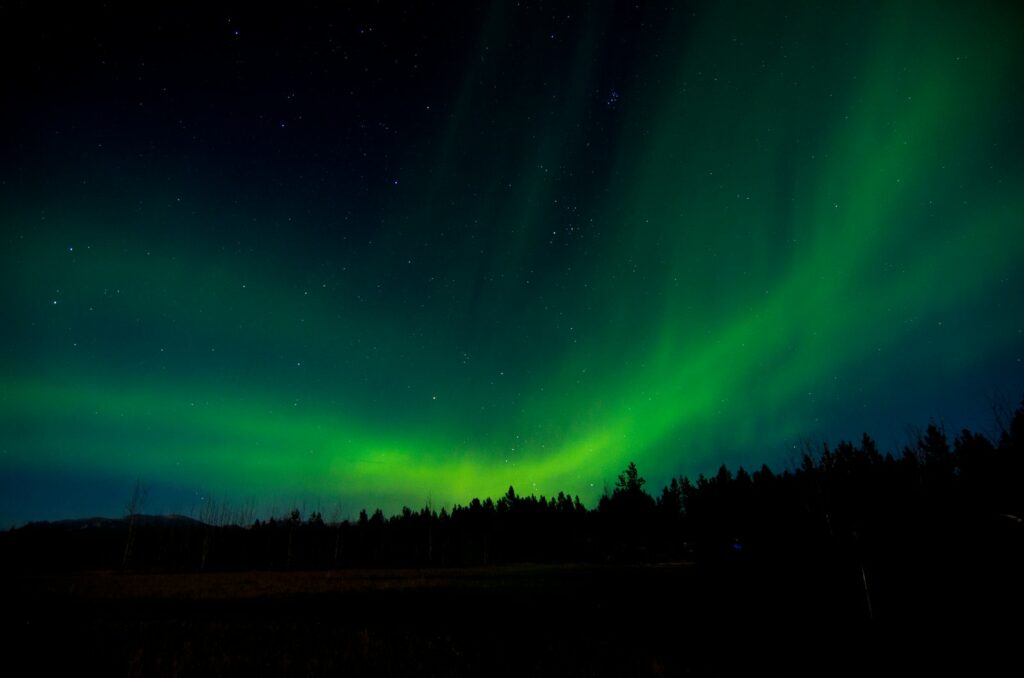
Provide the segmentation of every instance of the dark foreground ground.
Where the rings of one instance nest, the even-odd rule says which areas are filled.
[[[944,602],[942,590],[919,590],[906,600],[921,608],[914,616],[883,609],[868,614],[862,592],[848,582],[815,579],[813,573],[751,573],[724,563],[711,568],[682,563],[638,566],[525,565],[471,569],[155,574],[92,573],[8,576],[3,586],[5,663],[38,675],[348,675],[360,676],[629,675],[649,676],[772,673],[819,675],[879,674],[899,671],[917,675],[935,669],[959,668],[986,675],[1013,673],[1020,645],[1020,610],[1006,610],[982,585],[977,599]]]

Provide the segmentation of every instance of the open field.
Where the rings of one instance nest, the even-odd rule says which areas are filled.
[[[670,632],[655,636],[639,616],[627,624],[614,617],[626,613],[623,595],[651,596],[653,587],[678,591],[678,583],[692,575],[684,565],[632,569],[527,565],[503,568],[442,570],[379,570],[324,572],[258,572],[194,574],[139,574],[93,573],[23,577],[5,597],[14,603],[16,648],[35,655],[36,661],[52,668],[89,664],[122,675],[206,675],[217,674],[474,675],[547,671],[582,675],[608,672],[659,675],[678,659]],[[630,632],[618,643],[609,643],[608,628],[621,626]],[[596,596],[612,581],[633,589]],[[661,605],[672,605],[660,595]],[[56,644],[61,652],[47,651]]]
[[[376,570],[325,572],[254,572],[198,574],[138,574],[94,573],[23,577],[5,596],[12,606],[16,651],[33,655],[37,664],[50,668],[92,666],[119,675],[259,675],[263,674],[318,675],[670,675],[701,666],[700,627],[714,621],[690,617],[683,595],[695,593],[696,572],[688,565],[617,567],[524,565],[496,568],[442,570]],[[691,600],[689,604],[705,607],[709,601]]]
[[[687,576],[690,563],[678,563],[629,568],[586,565],[542,565],[528,564],[497,567],[414,569],[374,569],[301,572],[215,572],[211,573],[123,574],[112,572],[96,572],[26,576],[21,582],[41,596],[85,600],[141,599],[235,600],[250,599],[278,599],[298,595],[321,595],[332,596],[370,593],[444,591],[484,592],[491,591],[528,592],[534,589],[556,589],[564,593],[601,583],[606,578],[634,574],[663,583]]]
[[[755,668],[836,674],[860,671],[884,661],[919,666],[923,659],[897,649],[919,630],[875,624],[852,612],[841,590],[817,583],[811,596],[771,587],[766,580],[731,571],[704,571],[691,564],[635,566],[526,565],[467,569],[181,574],[123,574],[104,572],[13,577],[4,586],[10,655],[43,672],[97,670],[109,675],[427,675],[450,676],[505,675],[727,675]]]

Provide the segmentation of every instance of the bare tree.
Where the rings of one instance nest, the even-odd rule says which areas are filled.
[[[247,499],[242,502],[236,512],[236,517],[234,521],[236,525],[247,528],[252,526],[256,514],[255,501],[251,499]]]
[[[210,492],[204,492],[201,497],[202,503],[199,510],[199,519],[203,526],[204,536],[202,546],[200,564],[200,570],[205,570],[207,562],[213,549],[216,530],[226,524],[230,515],[230,506],[228,502],[219,500]]]
[[[136,534],[137,522],[137,518],[142,513],[148,493],[148,488],[137,478],[131,495],[125,506],[126,515],[126,519],[128,523],[128,534],[123,555],[122,570],[126,569],[129,561]]]
[[[993,441],[998,441],[1009,432],[1011,423],[1013,419],[1015,408],[1013,401],[1003,392],[998,391],[989,396],[988,401],[995,429],[992,431],[990,437]]]
[[[333,566],[337,567],[341,543],[342,528],[341,519],[343,508],[341,502],[336,500],[334,506],[333,510],[330,516],[330,527],[334,530],[335,536],[333,555]]]

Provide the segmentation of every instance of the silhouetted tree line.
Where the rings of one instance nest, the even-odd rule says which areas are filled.
[[[804,455],[798,468],[777,473],[765,465],[752,473],[741,467],[733,472],[723,465],[712,477],[674,478],[653,497],[632,462],[593,510],[585,507],[578,497],[520,495],[511,487],[499,499],[476,499],[450,509],[405,509],[393,516],[362,511],[357,520],[328,523],[318,511],[303,517],[299,511],[244,526],[131,515],[123,521],[109,521],[86,529],[37,522],[0,536],[4,567],[25,570],[98,569],[155,570],[295,569],[397,566],[462,566],[520,562],[657,562],[687,560],[728,567],[757,562],[770,568],[804,568],[808,572],[843,571],[850,586],[858,587],[869,615],[875,592],[904,585],[902,568],[934,568],[933,562],[976,568],[970,561],[983,554],[989,573],[1020,562],[1024,497],[1020,487],[1024,464],[1024,402],[995,441],[965,429],[951,441],[940,427],[931,425],[899,454],[882,453],[866,433],[858,444],[844,442]]]

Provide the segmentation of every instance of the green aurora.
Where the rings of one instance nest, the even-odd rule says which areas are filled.
[[[113,134],[103,121],[70,142],[31,146],[34,170],[5,160],[0,197],[3,332],[0,380],[0,516],[10,520],[118,512],[136,476],[158,487],[154,510],[185,510],[195,492],[283,507],[290,501],[341,503],[349,516],[363,506],[441,505],[516,490],[549,495],[565,489],[591,504],[631,459],[656,486],[677,473],[711,472],[720,464],[785,464],[804,438],[857,436],[866,428],[891,446],[906,424],[923,424],[934,414],[978,415],[987,393],[1024,384],[1024,142],[1020,18],[997,3],[838,5],[794,4],[786,10],[717,4],[671,11],[624,37],[614,24],[621,12],[591,7],[552,31],[536,29],[502,3],[481,15],[454,74],[396,102],[388,157],[372,165],[381,180],[365,191],[345,180],[299,189],[305,159],[297,151],[285,160],[166,152],[144,163],[117,144],[95,145]],[[74,481],[103,487],[103,498],[75,499]],[[79,104],[78,121],[103,114],[103,98]],[[131,132],[146,134],[164,125],[156,114]]]

